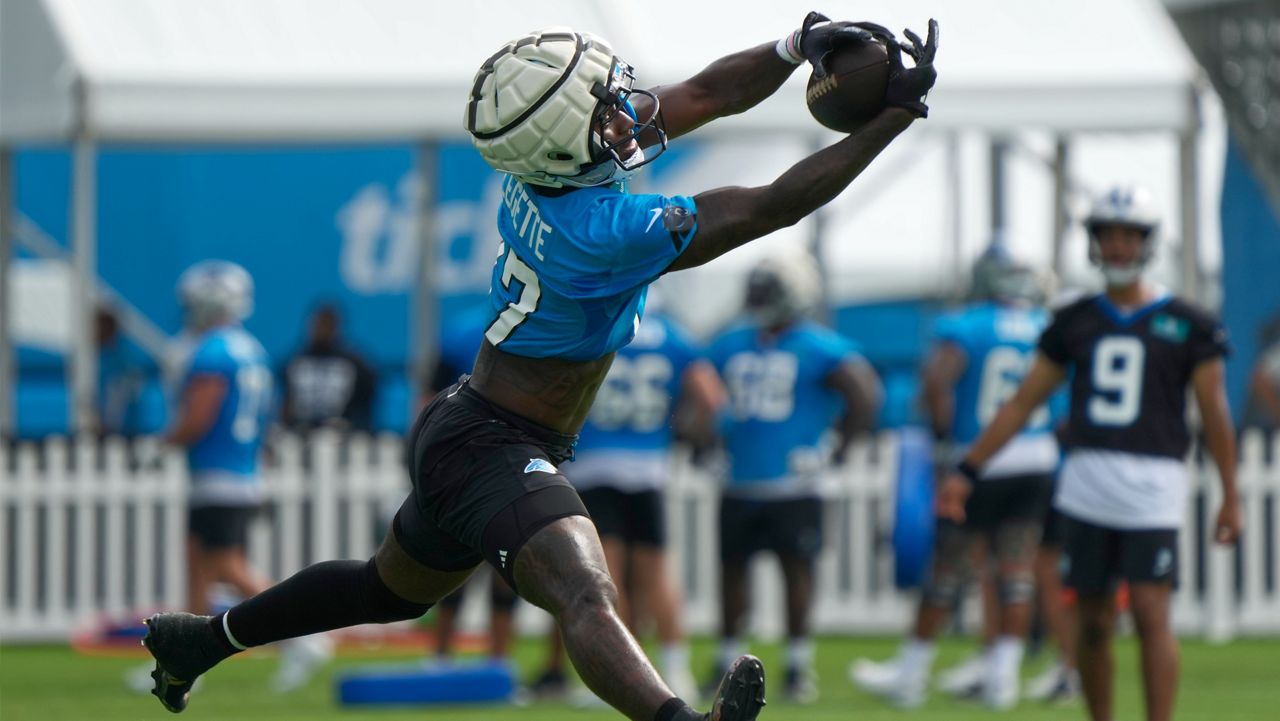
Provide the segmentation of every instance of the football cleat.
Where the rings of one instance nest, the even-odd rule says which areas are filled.
[[[151,691],[168,711],[179,713],[187,707],[192,687],[197,678],[228,655],[215,636],[208,616],[199,616],[187,613],[158,613],[145,620],[148,631],[142,642],[155,660],[155,669],[150,673],[155,685]]]
[[[717,689],[712,701],[712,707],[705,717],[706,721],[755,721],[765,704],[765,680],[763,664],[756,656],[745,654],[736,659],[729,667]]]

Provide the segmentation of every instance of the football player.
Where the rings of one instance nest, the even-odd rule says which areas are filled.
[[[1233,544],[1242,526],[1236,485],[1235,440],[1224,388],[1224,357],[1228,351],[1225,328],[1206,313],[1143,279],[1143,272],[1155,253],[1158,219],[1148,193],[1138,188],[1117,187],[1100,196],[1085,219],[1091,262],[1102,270],[1106,292],[1082,298],[1058,310],[1039,340],[1036,358],[1013,398],[1004,404],[941,487],[937,499],[939,514],[963,522],[966,499],[979,484],[983,469],[1070,373],[1070,407],[1065,438],[1068,450],[1053,502],[1065,520],[1065,583],[1077,592],[1078,626],[1077,658],[1085,698],[1093,721],[1112,720],[1113,674],[1111,639],[1114,629],[1116,583],[1127,580],[1132,613],[1140,641],[1147,720],[1166,721],[1172,717],[1178,673],[1178,646],[1170,625],[1170,596],[1178,575],[1178,535],[1188,497],[1186,456],[1191,442],[1185,408],[1188,387],[1196,398],[1207,444],[1219,471],[1224,498],[1213,531],[1218,543]]]
[[[246,599],[267,589],[271,583],[249,565],[246,553],[249,524],[261,500],[260,450],[272,404],[272,375],[266,350],[240,324],[253,310],[253,281],[243,267],[227,261],[211,260],[194,264],[180,276],[177,290],[186,329],[194,337],[191,354],[180,388],[180,407],[166,440],[186,448],[190,480],[187,553],[189,609],[200,614],[209,613],[209,593],[214,583],[227,583]],[[277,691],[289,691],[304,684],[315,665],[328,658],[328,645],[322,636],[286,644],[282,650],[282,665],[272,684]]]
[[[190,681],[233,652],[271,641],[355,624],[416,618],[488,561],[523,597],[556,617],[570,656],[586,685],[610,705],[636,721],[754,719],[763,703],[763,666],[748,655],[731,666],[707,716],[697,712],[669,690],[616,613],[616,595],[594,525],[560,465],[572,458],[574,442],[617,350],[631,340],[642,313],[647,285],[663,273],[701,265],[742,244],[797,222],[836,196],[900,133],[928,112],[923,98],[935,80],[936,23],[930,23],[929,39],[901,43],[882,27],[830,22],[816,12],[786,38],[726,56],[684,82],[647,90],[636,89],[634,70],[600,37],[559,27],[528,34],[500,48],[481,65],[461,117],[476,149],[493,168],[506,174],[497,222],[502,241],[489,294],[493,315],[470,377],[431,401],[408,436],[413,487],[382,546],[371,560],[320,563],[213,619],[162,614],[152,619],[147,643],[161,670],[157,694],[170,709],[181,710]],[[723,187],[691,196],[630,195],[624,180],[663,151],[667,142],[717,118],[748,110],[777,90],[804,60],[821,65],[836,45],[877,38],[886,44],[889,62],[884,111],[858,131],[802,160],[765,187]]]
[[[747,588],[749,560],[760,551],[772,551],[780,561],[786,589],[787,658],[785,695],[794,702],[812,702],[817,696],[809,627],[816,561],[822,546],[822,479],[832,460],[841,461],[854,437],[872,426],[883,395],[879,379],[849,340],[805,317],[817,304],[822,283],[816,262],[808,254],[772,257],[761,263],[749,274],[745,306],[750,320],[731,327],[714,341],[708,354],[728,388],[729,402],[723,434],[730,467],[720,507],[720,534],[722,629],[719,669],[732,662],[742,650],[739,635],[749,609]],[[834,447],[825,442],[828,429],[840,417],[838,440]]]
[[[966,503],[963,524],[943,518],[937,524],[931,570],[925,582],[912,631],[893,662],[878,665],[861,659],[851,671],[854,683],[905,708],[923,705],[937,638],[974,570],[975,544],[983,544],[996,570],[997,610],[995,636],[982,658],[978,684],[983,702],[992,708],[1009,709],[1018,701],[1020,665],[1034,597],[1034,562],[1059,451],[1051,428],[1049,407],[1042,406],[986,466]],[[934,333],[936,342],[926,361],[922,385],[926,411],[938,446],[941,469],[948,470],[1017,388],[1031,362],[1037,339],[1048,322],[1043,289],[1034,269],[1014,259],[998,240],[974,263],[971,292],[977,301],[938,320]]]

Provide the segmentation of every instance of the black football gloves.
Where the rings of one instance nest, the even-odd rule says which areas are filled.
[[[905,108],[920,118],[928,117],[928,107],[923,100],[936,81],[937,75],[933,63],[937,48],[939,30],[937,21],[932,19],[928,22],[928,35],[924,42],[910,29],[903,30],[911,44],[898,41],[890,30],[874,23],[864,22],[854,23],[855,26],[867,32],[885,45],[888,54],[889,72],[885,100],[886,106]],[[902,64],[901,52],[905,52],[914,60],[914,66],[908,69]]]
[[[848,21],[832,22],[823,14],[813,11],[806,16],[799,32],[798,42],[800,53],[813,67],[814,74],[818,77],[825,77],[827,73],[826,58],[831,52],[847,43],[874,41],[874,34]]]

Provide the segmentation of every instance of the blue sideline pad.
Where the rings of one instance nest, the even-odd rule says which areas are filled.
[[[934,469],[931,438],[924,428],[908,426],[900,429],[899,459],[892,539],[895,555],[895,585],[900,588],[912,588],[921,585],[931,559],[935,528],[934,495]]]
[[[399,704],[441,704],[503,702],[513,699],[517,686],[514,668],[510,663],[487,660],[473,663],[425,662],[407,665],[386,665],[374,666],[339,676],[336,681],[339,701],[347,705]]]

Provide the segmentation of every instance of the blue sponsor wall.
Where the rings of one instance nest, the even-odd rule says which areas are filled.
[[[1227,366],[1227,382],[1232,408],[1238,419],[1246,406],[1250,372],[1260,350],[1260,336],[1263,329],[1280,321],[1280,222],[1277,215],[1280,208],[1272,208],[1236,142],[1229,142],[1223,184],[1221,210],[1223,254],[1223,320],[1231,332],[1234,353]]]
[[[99,154],[98,269],[103,279],[171,335],[182,323],[173,288],[182,269],[205,258],[225,258],[244,265],[256,280],[256,311],[246,324],[279,363],[302,343],[306,313],[320,300],[336,300],[345,313],[345,334],[380,370],[385,381],[379,404],[379,425],[387,429],[403,426],[409,403],[404,371],[410,354],[409,311],[419,252],[411,215],[421,189],[414,173],[416,158],[413,145],[284,147],[280,148],[192,147],[108,147]],[[441,149],[439,181],[441,256],[445,312],[484,293],[492,251],[480,251],[475,229],[493,226],[492,217],[478,218],[480,200],[492,174],[469,146],[453,145]],[[70,157],[66,148],[24,149],[14,156],[17,207],[60,244],[68,243]],[[18,420],[23,435],[36,435],[65,423],[65,410],[57,408],[66,391],[49,386],[61,380],[61,357],[24,348],[19,353],[21,379]],[[154,418],[143,425],[164,423]]]

